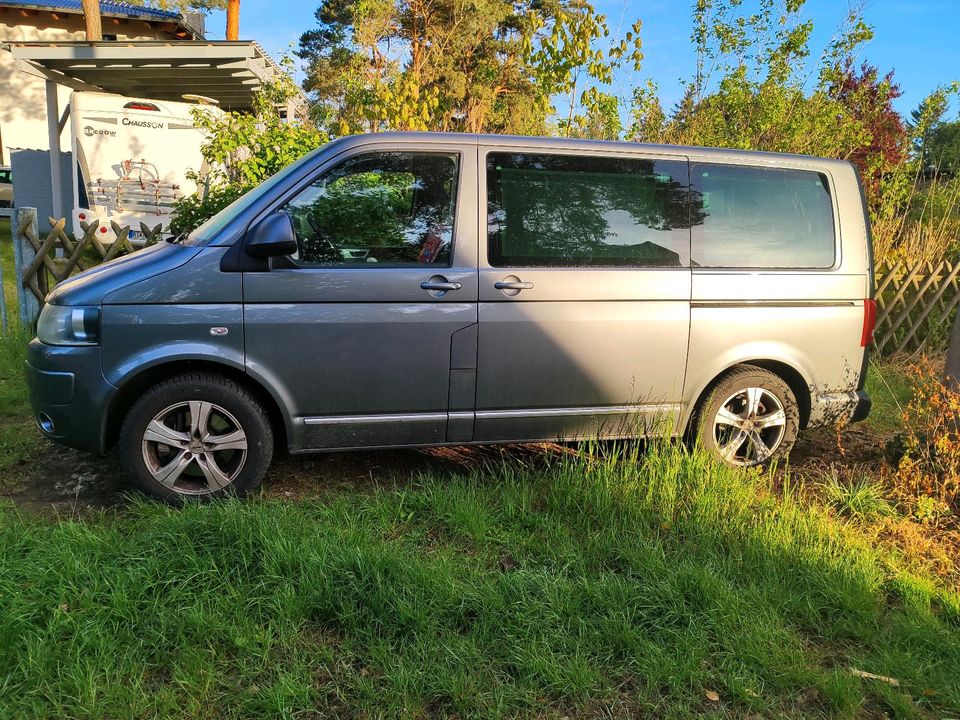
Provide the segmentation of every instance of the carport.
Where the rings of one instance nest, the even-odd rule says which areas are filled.
[[[224,110],[246,110],[251,108],[254,93],[281,70],[255,41],[188,41],[172,42],[152,41],[94,42],[10,43],[5,46],[14,56],[18,69],[44,79],[53,208],[56,216],[65,217],[60,135],[69,118],[69,107],[60,110],[56,88],[59,84],[75,90],[103,92],[160,100],[182,101],[185,95],[198,95],[216,100]],[[292,116],[292,108],[288,108],[288,117]]]

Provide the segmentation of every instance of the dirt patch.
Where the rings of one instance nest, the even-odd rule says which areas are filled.
[[[795,468],[802,468],[811,464],[851,464],[873,466],[885,464],[884,450],[892,435],[879,433],[868,424],[854,424],[845,427],[838,433],[834,428],[818,428],[805,431],[801,433],[790,456],[790,465]]]
[[[475,446],[395,450],[377,450],[295,455],[279,452],[263,484],[264,496],[300,499],[315,498],[342,491],[366,492],[376,488],[410,484],[423,474],[456,475],[505,460],[518,466],[534,467],[571,450],[572,446],[541,443],[535,444]],[[6,468],[0,475],[0,498],[24,509],[44,513],[70,514],[126,506],[130,501],[129,489],[114,453],[101,458],[41,440],[41,445],[28,462]],[[823,428],[801,433],[790,460],[792,471],[817,470],[832,465],[861,466],[867,471],[884,463],[884,446],[889,438],[879,434],[868,425],[857,424],[844,428],[839,437],[833,429]]]
[[[318,497],[345,490],[364,492],[381,487],[390,487],[413,482],[423,474],[455,475],[506,459],[513,463],[533,466],[566,450],[555,443],[388,450],[292,455],[282,452],[277,455],[263,483],[264,496],[302,499]],[[27,510],[44,513],[66,514],[126,506],[130,501],[129,489],[115,454],[99,457],[45,442],[30,462],[8,468],[0,477],[0,499]]]

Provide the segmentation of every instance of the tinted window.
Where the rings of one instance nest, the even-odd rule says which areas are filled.
[[[835,253],[834,220],[827,176],[811,171],[694,163],[691,171],[695,209],[702,217],[702,222],[693,226],[691,256],[693,264],[706,267],[825,268],[834,265]]]
[[[283,208],[293,220],[299,248],[294,260],[309,265],[346,265],[381,263],[392,265],[426,264],[450,265],[457,172],[457,156],[441,154],[386,152],[366,154],[349,159],[323,174]]]
[[[11,170],[7,169],[0,169],[0,183],[12,183],[12,174]]]
[[[531,266],[686,266],[689,246],[689,212],[687,166],[684,161],[657,161],[641,159],[544,154],[491,153],[487,158],[488,216],[488,252],[490,265],[502,267]]]

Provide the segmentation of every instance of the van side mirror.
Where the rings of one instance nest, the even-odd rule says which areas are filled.
[[[251,230],[245,244],[245,251],[253,257],[262,258],[276,257],[290,255],[297,252],[298,247],[291,217],[284,212],[278,211],[267,217]]]

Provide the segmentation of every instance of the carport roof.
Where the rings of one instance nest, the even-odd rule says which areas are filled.
[[[281,70],[255,41],[111,41],[107,42],[27,42],[7,44],[21,70],[77,90],[107,92],[152,99],[178,101],[185,94],[196,94],[216,99],[225,110],[250,109],[254,92]]]

